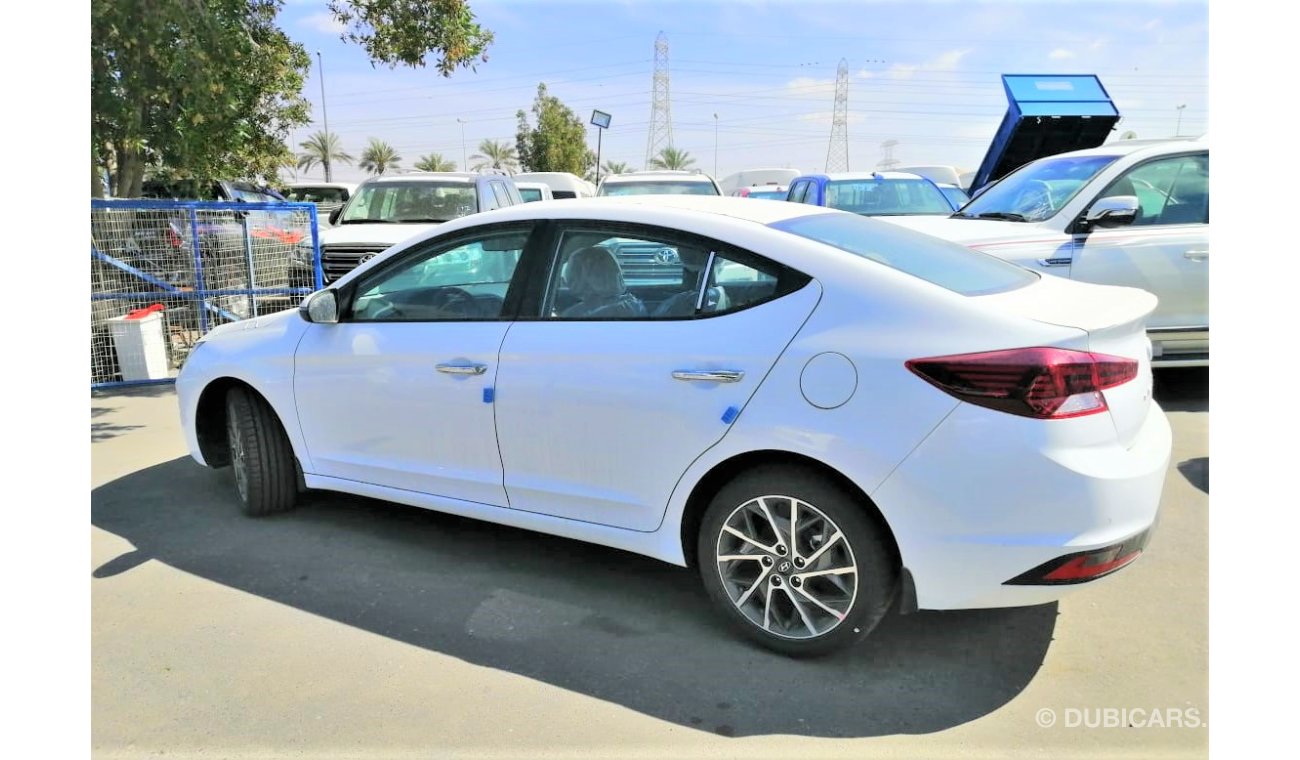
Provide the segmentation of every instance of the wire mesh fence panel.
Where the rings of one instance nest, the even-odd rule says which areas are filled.
[[[316,211],[310,203],[217,203],[132,200],[93,200],[91,211],[91,387],[170,381],[200,337],[217,325],[295,307],[304,296],[322,285]]]

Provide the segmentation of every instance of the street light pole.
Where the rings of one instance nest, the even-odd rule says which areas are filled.
[[[457,121],[460,125],[462,140],[462,171],[469,171],[466,156],[466,148],[464,128],[466,121],[457,117]]]
[[[714,167],[713,176],[715,180],[717,179],[718,157],[718,114],[714,112],[713,116],[715,123],[715,135],[714,158]]]
[[[325,133],[323,162],[325,171],[325,181],[328,182],[332,181],[330,158],[331,148],[331,134],[328,127],[328,121],[326,104],[324,74],[323,71],[323,62],[320,51],[317,49],[316,53],[318,60],[318,68],[320,79],[322,99],[322,111]]]
[[[1175,137],[1180,136],[1182,111],[1186,108],[1186,104],[1176,106],[1178,117],[1176,128]]]

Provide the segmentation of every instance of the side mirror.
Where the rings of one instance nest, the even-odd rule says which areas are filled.
[[[1137,196],[1131,195],[1105,197],[1095,202],[1089,209],[1084,219],[1090,226],[1105,227],[1115,227],[1131,224],[1136,220],[1140,206]]]
[[[339,309],[337,295],[335,289],[326,289],[311,294],[303,301],[299,308],[301,317],[307,322],[321,324],[334,324],[339,322]]]
[[[339,218],[343,210],[343,206],[341,206],[331,211],[328,217],[329,225],[333,225],[337,224]]]

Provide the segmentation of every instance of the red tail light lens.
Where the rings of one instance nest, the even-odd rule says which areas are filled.
[[[1062,419],[1104,412],[1107,407],[1102,391],[1133,380],[1137,376],[1138,361],[1126,358],[1050,347],[1025,348],[918,359],[905,362],[908,369],[940,389],[959,399],[980,406],[1022,416],[1040,419]]]

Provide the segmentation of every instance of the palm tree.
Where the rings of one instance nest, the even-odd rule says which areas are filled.
[[[603,163],[601,170],[603,175],[621,174],[631,172],[632,170],[631,166],[624,162],[610,160]]]
[[[694,159],[690,157],[688,152],[670,147],[666,147],[658,155],[650,160],[650,166],[655,169],[678,170],[684,170],[694,164]]]
[[[331,166],[336,163],[344,163],[351,164],[354,160],[352,156],[342,150],[338,134],[319,131],[310,136],[306,141],[300,143],[300,147],[305,151],[296,158],[296,167],[303,172],[309,171],[318,165],[323,166],[328,177]]]
[[[399,168],[401,157],[391,145],[377,138],[370,138],[369,144],[362,153],[359,167],[373,175],[381,175],[391,169]]]
[[[415,170],[433,172],[449,172],[456,171],[457,166],[455,162],[444,158],[439,153],[432,153],[421,157],[414,166]]]
[[[518,160],[515,148],[506,141],[497,142],[492,140],[483,140],[478,147],[479,153],[470,156],[476,163],[471,167],[475,170],[486,168],[502,169],[512,171],[518,168]]]

